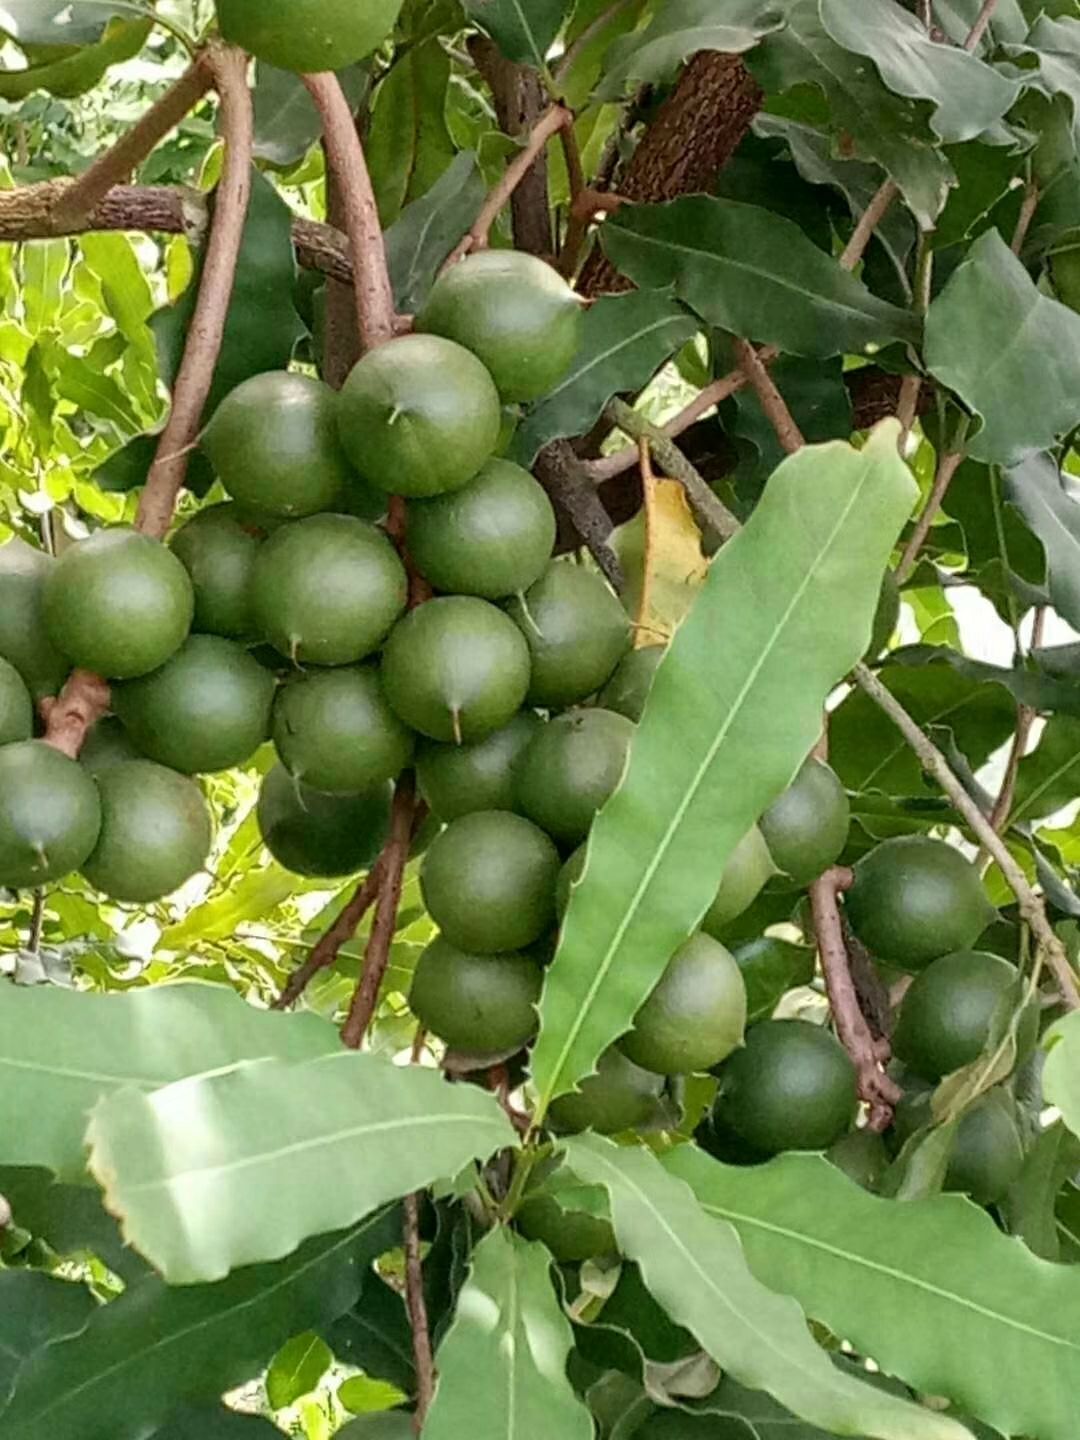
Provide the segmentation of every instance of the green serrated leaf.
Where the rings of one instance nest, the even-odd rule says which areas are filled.
[[[324,1335],[338,1359],[363,1371],[370,1376],[388,1382],[405,1394],[411,1394],[415,1386],[415,1372],[409,1321],[403,1297],[375,1273],[365,1281],[358,1303],[347,1313],[342,1315]]]
[[[1046,557],[1050,600],[1058,613],[1075,628],[1080,627],[1080,504],[1067,490],[1066,481],[1052,458],[1045,454],[1032,456],[1003,474],[1004,498],[1019,513],[1042,544]]]
[[[1066,715],[1052,715],[1048,721],[1040,737],[1037,748],[1022,759],[1019,768],[1011,817],[1014,823],[1027,822],[1046,818],[1071,803],[1080,789],[1080,720]]]
[[[572,0],[462,0],[467,15],[481,25],[495,40],[507,60],[545,70],[547,53],[573,7]]]
[[[85,1285],[29,1270],[0,1270],[0,1409],[2,1413],[24,1367],[35,1353],[45,1347],[82,1332],[99,1306]]]
[[[1048,1103],[1057,1107],[1072,1134],[1080,1137],[1080,1012],[1074,1012],[1055,1024],[1044,1038],[1043,1045],[1048,1051],[1042,1074],[1043,1092]]]
[[[86,1250],[96,1255],[129,1285],[146,1274],[146,1263],[124,1244],[118,1225],[103,1207],[99,1190],[88,1185],[64,1185],[55,1183],[49,1171],[39,1168],[0,1166],[0,1192],[9,1202],[20,1228],[47,1242],[62,1257]]]
[[[1039,87],[1050,97],[1062,96],[1070,109],[1072,120],[1071,131],[1074,149],[1080,155],[1080,16],[1065,14],[1059,19],[1043,13],[1036,21],[1024,43],[1009,46],[1010,54],[1030,57],[1036,62]],[[1030,71],[1026,77],[1031,82]]]
[[[729,0],[719,10],[714,0],[668,0],[645,30],[612,47],[603,82],[598,91],[599,99],[618,100],[631,85],[658,84],[671,80],[681,63],[699,51],[713,50],[731,54],[742,53],[752,48],[762,36],[783,27],[783,19],[772,0]]]
[[[365,149],[383,228],[387,228],[397,219],[406,204],[426,194],[455,158],[455,149],[448,130],[445,115],[451,70],[450,58],[437,37],[401,52],[392,70],[379,86],[365,143]]]
[[[148,1094],[131,1088],[113,1094],[94,1107],[88,1131],[90,1170],[103,1186],[109,1209],[121,1218],[126,1237],[173,1285],[217,1280],[236,1267],[286,1256],[305,1238],[350,1224],[383,1203],[457,1173],[468,1163],[516,1143],[515,1131],[494,1096],[470,1086],[448,1084],[440,1073],[419,1067],[398,1067],[375,1055],[339,1051],[299,1066],[270,1060],[168,1086]]]
[[[1080,316],[1041,292],[996,230],[987,230],[972,246],[928,311],[924,359],[930,371],[982,418],[982,427],[967,446],[972,458],[1011,466],[1052,445],[1059,436],[1080,422]]]
[[[612,1217],[621,1251],[639,1264],[645,1283],[673,1319],[685,1326],[719,1365],[739,1383],[766,1392],[800,1418],[832,1432],[890,1440],[964,1440],[968,1432],[952,1420],[876,1390],[836,1369],[808,1333],[802,1311],[791,1299],[768,1290],[750,1271],[733,1227],[703,1209],[688,1186],[664,1168],[650,1151],[620,1147],[599,1137],[586,1136],[565,1141],[568,1165],[587,1183],[604,1185],[611,1197]],[[717,1164],[687,1145],[673,1152],[673,1159],[684,1152],[711,1165]]]
[[[935,41],[920,20],[893,0],[863,0],[855,7],[842,0],[821,0],[821,17],[828,34],[844,49],[872,60],[889,89],[912,100],[930,100],[935,107],[929,121],[942,141],[956,143],[973,139],[996,126],[1016,99],[1021,86],[964,49]]]
[[[751,1169],[723,1165],[685,1146],[666,1159],[667,1168],[688,1182],[707,1212],[735,1224],[753,1270],[764,1283],[792,1292],[809,1313],[917,1390],[944,1396],[1005,1434],[1067,1440],[1076,1427],[1072,1398],[1080,1373],[1080,1270],[1049,1265],[1000,1232],[991,1217],[963,1197],[943,1196],[901,1204],[871,1195],[821,1157],[791,1154]],[[1029,1384],[1032,1374],[1046,1377],[1044,1385]]]
[[[475,220],[486,196],[486,187],[474,151],[464,151],[459,154],[425,195],[406,206],[384,237],[391,280],[397,306],[402,313],[415,313],[424,302],[440,267]]]
[[[566,1364],[574,1336],[559,1304],[550,1277],[552,1258],[543,1245],[528,1241],[501,1226],[489,1232],[473,1252],[470,1274],[460,1295],[456,1314],[436,1355],[440,1381],[424,1427],[425,1440],[508,1440],[545,1440],[553,1434],[564,1440],[592,1440],[593,1426],[590,1414],[574,1394],[566,1375]]]
[[[659,667],[634,741],[627,776],[593,826],[587,875],[574,889],[558,952],[547,972],[532,1068],[541,1110],[591,1072],[601,1052],[629,1026],[677,946],[702,919],[732,848],[793,777],[818,734],[826,694],[865,651],[888,553],[915,496],[913,481],[897,453],[895,422],[878,426],[861,453],[842,443],[805,448],[777,469],[745,530],[725,545]]]
[[[182,1077],[268,1056],[302,1059],[337,1051],[335,1027],[313,1015],[283,1016],[254,1009],[227,988],[197,984],[180,984],[111,995],[93,995],[60,988],[3,986],[0,990],[0,1157],[6,1165],[46,1166],[62,1179],[85,1181],[84,1135],[87,1116],[99,1098],[123,1087],[140,1086],[150,1091]]]
[[[1061,1239],[1055,1212],[1055,1202],[1064,1183],[1080,1169],[1080,1142],[1059,1120],[1041,1132],[1028,1148],[1020,1175],[1000,1205],[1010,1232],[1019,1236],[1034,1253],[1049,1261],[1063,1260]]]
[[[608,259],[639,286],[657,288],[673,284],[676,294],[711,324],[756,341],[775,344],[790,354],[821,357],[873,349],[892,339],[917,339],[918,324],[911,314],[876,298],[860,281],[818,248],[793,221],[760,207],[704,196],[689,196],[662,205],[626,205],[604,225],[600,236]]]
[[[581,344],[569,374],[531,410],[516,430],[510,454],[520,464],[529,468],[544,445],[554,439],[588,432],[614,394],[640,390],[656,372],[701,326],[668,292],[644,289],[621,295],[602,297],[584,313]]]
[[[147,1279],[98,1311],[80,1335],[37,1352],[23,1370],[2,1421],[6,1440],[145,1440],[181,1405],[212,1401],[259,1372],[277,1348],[298,1329],[326,1324],[356,1301],[362,1279],[375,1258],[400,1241],[400,1215],[389,1206],[346,1233],[313,1240],[285,1262],[251,1267],[215,1285],[173,1289],[157,1278]]]

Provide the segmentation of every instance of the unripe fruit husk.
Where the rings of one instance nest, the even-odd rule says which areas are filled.
[[[212,840],[212,822],[202,792],[193,781],[161,765],[141,760],[109,766],[96,776],[102,807],[102,824],[97,846],[80,869],[90,884],[114,900],[145,904],[161,899],[178,889],[205,864]]]

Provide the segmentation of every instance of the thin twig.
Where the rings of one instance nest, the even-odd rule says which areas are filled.
[[[1031,224],[1038,207],[1041,196],[1039,187],[1035,179],[1030,179],[1027,185],[1010,247],[1014,255],[1020,255]]]
[[[964,49],[973,53],[978,46],[990,24],[999,0],[983,0],[983,4],[974,24],[964,42]]]
[[[552,137],[564,128],[573,124],[573,113],[559,103],[546,110],[536,123],[521,150],[508,165],[498,184],[492,189],[472,226],[448,259],[443,269],[448,269],[467,254],[487,247],[491,229],[499,215]]]
[[[1043,901],[1032,888],[1022,870],[986,816],[953,772],[946,758],[892,694],[866,665],[860,662],[852,672],[856,683],[892,720],[920,761],[925,771],[933,777],[973,832],[976,838],[995,861],[1016,898],[1021,915],[1029,926],[1055,976],[1065,1003],[1069,1009],[1080,1009],[1080,987],[1064,948],[1048,919]]]
[[[1017,723],[1003,779],[990,816],[991,827],[1000,835],[1007,829],[1012,808],[1020,763],[1024,756],[1037,712],[1033,707],[1019,702],[1017,709]],[[1035,609],[1030,647],[1034,649],[1042,644],[1047,610],[1041,606]],[[1022,654],[1016,658],[1022,662]]]
[[[45,912],[45,892],[43,888],[39,888],[34,891],[27,947],[30,953],[37,954],[40,950],[44,926]]]
[[[570,199],[568,224],[557,267],[564,278],[571,279],[576,272],[592,216],[595,212],[582,207],[581,200],[587,188],[580,149],[574,128],[572,123],[563,125],[559,131],[568,177]]]
[[[417,1388],[417,1400],[414,1422],[416,1433],[421,1433],[434,1393],[434,1363],[424,1290],[419,1227],[420,1195],[410,1194],[404,1197],[404,1245],[406,1265],[406,1304],[410,1324]]]
[[[894,1107],[902,1095],[900,1088],[885,1074],[884,1067],[890,1056],[888,1041],[875,1040],[860,1005],[849,964],[838,901],[839,894],[850,888],[854,878],[852,870],[837,866],[828,870],[810,886],[809,895],[822,970],[837,1036],[855,1066],[860,1097],[869,1107],[868,1126],[879,1134],[891,1123]]]
[[[847,270],[853,270],[862,258],[878,226],[884,218],[899,193],[898,185],[891,179],[886,179],[872,197],[860,218],[840,258],[840,265]]]
[[[714,530],[721,538],[730,538],[740,527],[738,519],[718,498],[698,471],[665,434],[623,400],[615,398],[609,402],[606,413],[613,423],[637,441],[648,440],[653,456],[670,477],[680,482],[686,491],[689,504],[701,528]]]
[[[198,56],[192,65],[116,143],[96,159],[73,183],[62,190],[56,203],[54,219],[58,226],[78,225],[86,220],[114,186],[126,182],[165,136],[184,119],[214,83],[212,67],[205,52]]]
[[[940,459],[932,487],[925,504],[917,519],[912,533],[906,545],[895,571],[896,582],[903,585],[914,570],[921,550],[939,512],[951,482],[965,457],[963,450],[946,452]]]
[[[220,351],[234,282],[251,188],[253,133],[252,101],[247,81],[247,59],[241,50],[213,44],[206,52],[221,102],[221,125],[226,147],[224,169],[217,190],[210,233],[196,303],[175,385],[171,413],[160,438],[139,505],[137,528],[159,539],[166,535],[187,470],[188,450],[198,433]]]
[[[302,77],[320,115],[328,160],[334,174],[351,249],[358,328],[362,348],[366,351],[395,337],[395,307],[376,202],[363,148],[351,109],[335,73],[329,72]]]
[[[914,368],[912,372],[904,376],[902,380],[896,415],[901,427],[899,450],[903,457],[906,453],[907,443],[918,413],[924,378],[918,369],[918,356],[913,347],[908,346],[908,354]],[[917,316],[924,319],[930,307],[932,292],[934,252],[926,232],[920,232],[917,251],[914,293],[914,308]]]
[[[774,429],[782,449],[788,454],[794,454],[805,444],[805,440],[788,407],[753,345],[743,339],[736,339],[734,348],[740,364],[755,392],[762,409]]]
[[[641,437],[638,442],[643,498],[643,509],[646,535],[642,574],[641,590],[637,606],[636,621],[638,633],[647,627],[651,608],[653,584],[653,568],[651,560],[656,522],[656,478],[652,469],[650,443],[647,437]]]
[[[287,1010],[300,998],[315,975],[334,964],[343,946],[352,940],[362,920],[376,900],[380,889],[383,863],[381,855],[375,862],[368,874],[358,885],[353,895],[338,917],[313,948],[304,964],[293,974],[285,988],[272,1005],[274,1010]]]
[[[348,1048],[360,1049],[377,1006],[379,993],[389,962],[406,864],[418,808],[414,779],[411,772],[406,772],[397,783],[393,802],[389,837],[381,857],[379,885],[374,920],[366,949],[360,976],[342,1032],[342,1041]]]

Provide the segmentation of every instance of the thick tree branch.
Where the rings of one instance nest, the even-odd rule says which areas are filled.
[[[78,669],[73,671],[57,698],[43,700],[39,707],[46,726],[44,738],[49,745],[74,759],[78,757],[88,731],[108,711],[110,700],[109,686],[105,680],[89,671]]]
[[[276,1010],[287,1010],[301,997],[316,974],[334,964],[343,946],[351,941],[364,917],[375,902],[381,887],[383,861],[381,855],[375,862],[366,877],[360,882],[351,898],[338,917],[312,949],[304,964],[293,974],[285,988],[271,1006]]]
[[[389,962],[406,864],[418,810],[414,778],[409,771],[398,780],[392,807],[390,833],[379,863],[380,873],[374,920],[359,979],[342,1032],[342,1041],[349,1048],[360,1049],[377,1006],[379,993]]]
[[[855,682],[892,720],[920,761],[925,771],[933,777],[973,832],[977,840],[998,865],[1007,883],[1016,897],[1020,913],[1028,925],[1054,974],[1066,1005],[1071,1009],[1080,1008],[1080,985],[1062,944],[1051,926],[1042,900],[1031,887],[1024,873],[989,820],[953,772],[944,755],[923,732],[917,723],[868,667],[861,663],[853,671]]]
[[[939,512],[952,480],[963,461],[964,455],[963,450],[944,453],[940,460],[932,487],[896,568],[895,577],[898,584],[903,584],[914,571],[919,555]]]
[[[84,223],[114,186],[127,180],[167,134],[179,124],[213,85],[213,68],[205,52],[198,56],[190,67],[116,143],[93,162],[86,171],[60,193],[53,218],[54,225],[65,227]]]
[[[190,451],[196,441],[220,351],[233,288],[250,194],[253,138],[253,109],[247,82],[247,57],[236,48],[213,45],[206,54],[220,98],[221,127],[225,142],[225,166],[217,189],[213,216],[197,298],[173,392],[172,409],[157,448],[140,501],[137,526],[145,533],[162,539],[167,532],[179,492],[185,481]]]
[[[395,337],[396,314],[378,211],[363,149],[351,109],[335,74],[325,73],[302,77],[321,117],[328,161],[336,181],[338,197],[351,251],[358,330],[362,349],[366,351]]]
[[[610,518],[582,464],[567,440],[557,440],[546,446],[537,458],[534,468],[536,475],[562,515],[568,520],[573,532],[568,541],[562,534],[566,549],[580,542],[586,546],[615,590],[621,594],[625,580],[620,562],[609,542],[613,526]]]
[[[901,1097],[902,1091],[883,1071],[890,1055],[887,1041],[875,1040],[861,1008],[851,972],[837,896],[853,884],[853,873],[844,867],[832,867],[811,885],[809,895],[821,964],[837,1036],[855,1065],[860,1098],[869,1106],[868,1128],[880,1134],[891,1123],[894,1107]]]

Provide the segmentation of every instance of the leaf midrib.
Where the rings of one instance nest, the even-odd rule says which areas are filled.
[[[593,357],[577,371],[572,373],[545,397],[542,407],[538,407],[537,414],[541,414],[548,409],[562,392],[576,384],[605,361],[656,332],[684,318],[691,318],[684,312],[680,313],[673,311],[661,319],[637,330],[632,334],[618,341]]]

